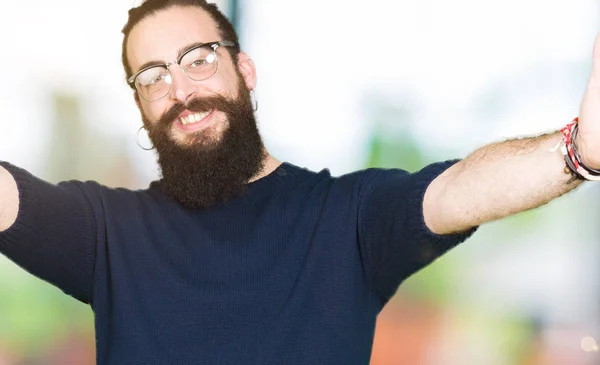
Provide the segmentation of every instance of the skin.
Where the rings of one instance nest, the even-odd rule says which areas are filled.
[[[580,185],[582,181],[570,182],[570,175],[563,173],[565,163],[560,152],[549,152],[562,138],[562,134],[557,132],[541,136],[490,144],[477,150],[443,173],[431,183],[426,192],[423,206],[425,223],[434,233],[445,234],[463,231],[480,224],[543,205]],[[593,66],[588,85],[580,106],[579,121],[579,133],[575,142],[579,146],[584,164],[592,169],[600,169],[600,34],[596,37],[593,53]]]
[[[443,173],[430,184],[426,191],[423,204],[424,222],[433,233],[446,234],[463,231],[486,222],[540,206],[578,186],[580,182],[569,182],[571,176],[562,172],[565,165],[560,152],[548,152],[563,136],[558,132],[541,136],[494,143],[478,149]],[[134,28],[129,39],[129,60],[134,72],[144,63],[153,60],[169,61],[176,59],[177,50],[195,42],[220,40],[216,26],[212,20],[203,10],[196,8],[171,8],[146,19]],[[186,102],[190,97],[217,94],[235,97],[237,92],[237,78],[234,67],[238,68],[247,87],[252,90],[256,85],[256,72],[253,61],[243,52],[236,66],[229,55],[221,49],[218,54],[219,59],[219,71],[208,80],[200,82],[190,81],[178,67],[172,67],[173,83],[171,94],[157,102],[149,103],[134,96],[139,109],[154,123],[177,101]],[[590,167],[600,170],[600,81],[600,35],[595,41],[593,68],[580,110],[580,133],[577,140],[584,162]],[[18,213],[18,193],[15,181],[7,171],[0,166],[0,232],[13,225]],[[210,133],[217,139],[227,127],[227,121],[223,114],[217,112],[203,132]],[[268,154],[264,168],[253,180],[263,177],[273,171],[280,163]],[[184,132],[174,129],[172,134],[175,141],[185,144],[186,136]]]
[[[596,38],[593,53],[593,65],[592,70],[584,96],[580,108],[580,114],[579,131],[577,144],[581,147],[583,161],[588,166],[595,169],[600,169],[600,73],[600,32]]]
[[[197,7],[172,7],[147,18],[134,27],[130,34],[127,45],[129,62],[134,73],[145,63],[154,60],[170,62],[176,59],[178,50],[196,42],[208,42],[221,40],[216,24],[205,10]],[[220,47],[217,51],[218,63],[219,67],[215,75],[203,81],[195,81],[188,78],[180,67],[174,65],[170,67],[172,78],[172,86],[170,94],[160,100],[149,102],[134,93],[134,98],[138,107],[149,119],[153,124],[177,102],[185,103],[192,98],[209,96],[216,94],[235,99],[238,95],[238,77],[235,67],[239,70],[242,80],[251,91],[255,88],[257,81],[255,64],[246,53],[240,52],[238,63],[234,64],[232,57],[226,49]],[[207,134],[218,140],[229,124],[224,113],[216,110],[209,122],[193,132]],[[281,164],[267,152],[264,169],[250,181],[256,180],[269,174]],[[171,131],[172,138],[178,143],[185,144],[188,133],[174,126]]]
[[[19,195],[16,182],[10,173],[4,168],[0,166],[0,232],[9,228],[17,219],[19,203]]]

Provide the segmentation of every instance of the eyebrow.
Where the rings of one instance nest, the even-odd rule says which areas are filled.
[[[190,44],[179,49],[178,48],[177,55],[177,61],[184,54],[188,51],[192,49],[206,44],[210,44],[211,42],[205,43],[207,42],[197,42]],[[138,71],[136,71],[136,73],[147,68],[149,68],[155,66],[165,65],[166,61],[154,60],[145,63],[139,67]]]

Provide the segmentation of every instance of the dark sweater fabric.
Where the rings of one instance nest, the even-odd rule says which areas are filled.
[[[435,235],[425,227],[422,211],[423,195],[430,182],[456,161],[431,164],[415,174],[396,169],[369,169],[334,178],[326,169],[318,173],[286,163],[267,176],[248,185],[244,194],[223,204],[205,210],[189,210],[167,197],[153,184],[146,190],[111,189],[94,182],[67,181],[53,186],[8,163],[1,163],[16,179],[20,196],[20,208],[16,223],[0,235],[0,252],[34,275],[54,285],[78,300],[90,304],[95,316],[97,359],[98,365],[154,364],[369,364],[377,315],[396,291],[401,282],[468,237],[475,229],[456,235]]]

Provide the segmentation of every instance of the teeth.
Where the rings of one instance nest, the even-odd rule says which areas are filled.
[[[207,112],[195,113],[191,114],[186,117],[179,118],[179,121],[184,125],[192,124],[200,121],[207,117],[210,112],[208,110]]]

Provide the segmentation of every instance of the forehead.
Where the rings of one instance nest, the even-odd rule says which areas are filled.
[[[130,33],[127,43],[127,56],[131,67],[134,73],[143,63],[160,60],[168,62],[176,59],[178,50],[184,47],[197,42],[221,41],[216,24],[207,12],[197,6],[183,7],[176,6],[159,12],[146,18],[135,26]]]

